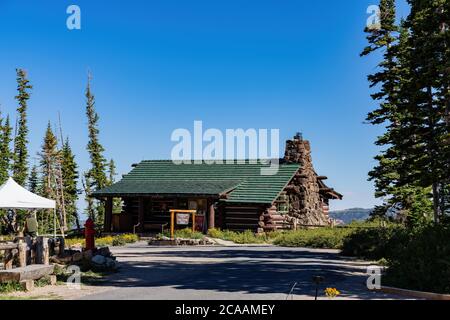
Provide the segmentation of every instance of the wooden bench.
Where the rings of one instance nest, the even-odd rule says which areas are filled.
[[[37,280],[43,277],[51,275],[54,271],[54,265],[33,264],[35,265],[30,265],[23,267],[16,268],[7,270],[0,270],[0,283],[5,282],[11,281],[20,282],[30,280]]]

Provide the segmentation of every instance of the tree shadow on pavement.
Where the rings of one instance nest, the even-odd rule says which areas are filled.
[[[338,255],[330,253],[300,252],[292,251],[219,250],[215,251],[178,250],[168,251],[145,253],[152,257],[215,258],[246,258],[242,261],[195,262],[195,260],[187,262],[181,261],[160,259],[156,261],[121,261],[119,272],[107,278],[107,285],[115,287],[173,287],[179,289],[208,290],[227,292],[243,292],[257,294],[275,293],[288,294],[294,283],[298,283],[292,293],[298,295],[307,295],[313,297],[315,293],[315,285],[312,281],[313,276],[324,276],[324,281],[319,288],[320,293],[327,287],[333,287],[342,292],[341,296],[350,298],[355,297],[362,299],[383,298],[380,294],[375,295],[367,289],[365,284],[367,277],[361,273],[361,267],[354,266],[350,263],[327,263],[328,260],[342,260]],[[283,259],[287,261],[260,261],[256,259]],[[290,259],[306,258],[306,261],[290,261]],[[124,257],[134,256],[134,252],[129,252]]]

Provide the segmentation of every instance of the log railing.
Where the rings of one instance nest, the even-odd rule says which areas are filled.
[[[24,267],[30,264],[40,264],[49,265],[49,253],[48,238],[42,237],[37,237],[34,241],[29,237],[24,238],[18,238],[18,242],[0,242],[0,251],[4,251],[4,255],[3,260],[5,270],[12,269],[14,260],[17,255],[18,267]]]

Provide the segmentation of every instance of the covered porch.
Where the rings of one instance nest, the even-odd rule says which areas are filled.
[[[214,197],[202,195],[195,196],[165,195],[148,195],[115,197],[110,196],[103,198],[105,211],[104,224],[104,233],[116,232],[157,233],[170,229],[170,209],[185,210],[195,210],[195,230],[206,233],[209,228],[221,227],[222,221],[218,211],[218,203],[219,197]],[[186,228],[192,228],[192,217],[189,217],[189,224],[176,226],[177,229]],[[114,211],[114,203],[117,199],[121,199],[120,211],[116,208]]]

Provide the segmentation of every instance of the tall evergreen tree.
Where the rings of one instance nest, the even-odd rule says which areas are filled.
[[[113,159],[111,159],[108,164],[108,186],[113,185],[115,182],[115,178],[117,174],[116,167],[115,163]],[[122,210],[122,206],[123,204],[121,199],[119,198],[113,198],[113,212],[116,213],[120,213]]]
[[[23,186],[27,182],[28,168],[28,135],[27,112],[27,104],[30,97],[30,91],[33,87],[29,83],[26,72],[22,69],[16,69],[17,77],[17,87],[18,93],[16,97],[19,105],[17,109],[18,115],[18,121],[17,134],[14,140],[14,152],[13,175],[14,178],[17,183]]]
[[[6,181],[9,176],[10,171],[11,167],[12,153],[10,148],[10,144],[12,140],[11,133],[12,135],[12,129],[10,123],[9,116],[7,116],[5,120],[3,120],[0,113],[0,184]]]
[[[67,213],[69,226],[73,227],[75,225],[79,231],[81,227],[77,207],[77,203],[79,191],[77,187],[78,180],[79,178],[78,167],[68,139],[66,139],[62,148],[61,153],[61,167],[64,191],[64,197],[66,213]]]
[[[41,150],[38,154],[40,159],[41,181],[41,195],[47,198],[54,199],[58,198],[56,192],[57,188],[55,176],[55,171],[58,160],[59,154],[57,147],[58,142],[49,122],[45,134]],[[53,224],[53,211],[48,211],[46,215],[41,214],[41,220],[39,224],[42,230],[49,230]]]
[[[28,184],[28,190],[33,193],[37,194],[41,194],[40,181],[40,179],[38,171],[38,167],[35,165],[31,168]]]
[[[56,199],[56,189],[55,172],[59,155],[57,147],[58,143],[57,139],[51,127],[51,123],[48,123],[43,143],[41,147],[41,150],[38,154],[40,158],[40,165],[42,173],[42,195],[47,198]]]
[[[409,62],[411,71],[411,88],[410,92],[411,102],[408,109],[412,115],[410,123],[414,131],[414,144],[409,157],[404,162],[405,168],[411,173],[410,177],[421,187],[432,186],[434,220],[439,221],[440,217],[444,214],[441,200],[445,189],[448,185],[448,172],[450,158],[449,146],[446,141],[450,132],[446,117],[447,104],[446,99],[446,90],[448,90],[448,75],[444,71],[449,62],[445,59],[448,48],[448,30],[442,32],[442,21],[447,21],[449,7],[447,1],[443,0],[422,1],[416,0],[408,0],[411,7],[411,12],[407,20],[407,25],[411,33],[409,39],[411,49]]]
[[[112,158],[108,164],[108,185],[110,185],[114,184],[115,180],[115,176],[117,175],[115,162],[114,161]]]
[[[369,33],[367,37],[369,44],[360,55],[365,56],[378,51],[382,53],[382,60],[378,65],[377,72],[368,76],[371,87],[379,90],[370,96],[379,104],[378,108],[368,114],[367,121],[374,125],[382,124],[386,126],[386,132],[376,140],[375,144],[386,148],[375,158],[379,164],[369,173],[370,180],[374,180],[375,184],[377,197],[387,197],[385,205],[378,208],[377,212],[383,210],[396,213],[404,221],[409,214],[414,202],[413,198],[417,193],[415,189],[410,187],[406,188],[398,186],[398,182],[401,178],[402,173],[400,167],[404,153],[401,147],[403,139],[402,126],[402,112],[401,107],[403,82],[406,81],[404,68],[400,56],[406,51],[407,30],[400,27],[400,33],[395,21],[396,10],[394,0],[380,0],[380,11],[379,24],[375,27],[367,27],[365,31]]]
[[[94,220],[97,225],[103,225],[104,209],[102,205],[95,201],[89,196],[91,192],[105,187],[108,182],[106,171],[107,167],[107,163],[105,158],[103,155],[104,149],[99,140],[99,130],[98,125],[99,117],[95,109],[95,98],[91,91],[91,87],[90,82],[91,78],[89,74],[88,78],[88,82],[85,95],[86,97],[86,113],[88,121],[88,133],[89,139],[87,149],[89,153],[91,166],[88,172],[85,180],[86,188],[89,192],[87,195],[88,204],[92,202],[93,207],[90,209],[94,217]]]
[[[96,210],[94,202],[92,197],[90,196],[92,192],[90,186],[92,185],[89,174],[86,171],[83,176],[82,182],[84,193],[85,191],[87,206],[85,210],[87,215],[95,222],[96,218]]]
[[[411,12],[406,21],[402,25],[400,34],[396,36],[392,31],[395,30],[395,2],[391,0],[380,0],[381,16],[381,30],[371,30],[368,38],[370,44],[364,51],[362,55],[368,54],[379,49],[384,49],[383,60],[379,65],[379,72],[368,77],[372,86],[381,89],[372,96],[379,104],[379,108],[369,114],[367,119],[373,124],[384,124],[387,130],[375,143],[387,148],[376,157],[378,164],[369,174],[375,182],[378,196],[388,196],[388,202],[393,206],[399,205],[399,209],[415,212],[414,220],[424,216],[431,206],[429,198],[432,193],[434,218],[437,222],[444,211],[446,201],[444,197],[449,178],[449,143],[445,142],[449,135],[449,128],[446,113],[448,102],[445,97],[448,89],[448,77],[444,71],[448,62],[445,58],[448,47],[448,30],[442,29],[443,16],[448,15],[448,1],[442,0],[423,1],[419,0],[409,0]]]

